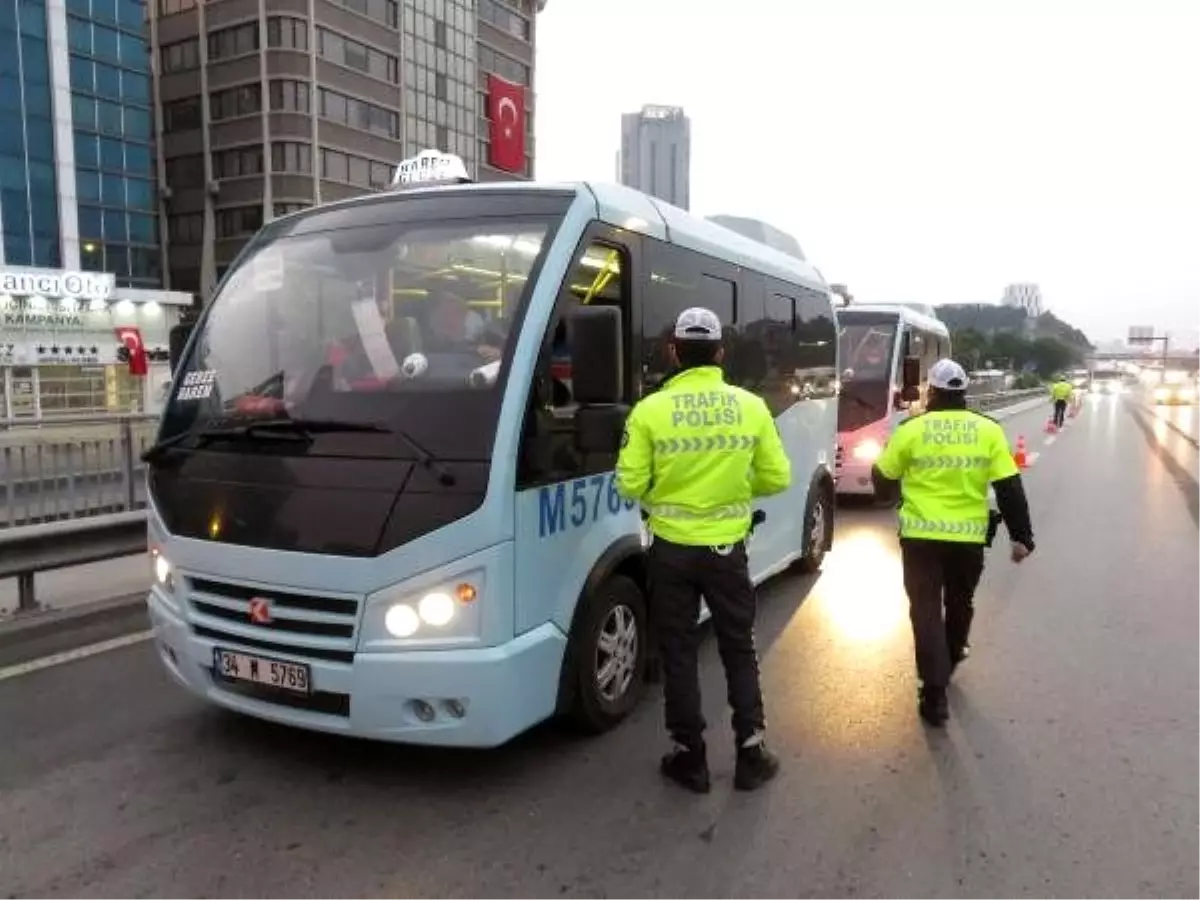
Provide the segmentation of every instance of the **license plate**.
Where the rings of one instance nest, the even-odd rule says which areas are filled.
[[[215,648],[214,653],[214,668],[218,677],[233,681],[253,683],[308,695],[311,691],[310,669],[308,665],[281,661]]]

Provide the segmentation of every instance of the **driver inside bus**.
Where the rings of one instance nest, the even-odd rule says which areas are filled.
[[[435,291],[430,290],[429,335],[424,348],[431,353],[475,353],[485,363],[500,360],[504,337],[478,313],[472,310],[462,298],[448,291],[443,290]]]

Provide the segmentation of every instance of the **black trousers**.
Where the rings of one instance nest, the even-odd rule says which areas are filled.
[[[1060,427],[1064,426],[1068,403],[1067,400],[1057,399],[1054,402],[1054,409],[1053,418],[1056,426]]]
[[[698,619],[701,594],[709,607],[726,676],[729,703],[733,710],[732,725],[739,744],[765,727],[765,722],[754,636],[756,594],[749,575],[744,542],[724,548],[684,546],[655,538],[649,550],[650,608],[652,624],[657,637],[664,685],[666,727],[674,740],[687,747],[702,747],[706,723],[703,717],[697,658],[699,635]]]
[[[918,674],[922,684],[931,687],[946,687],[950,678],[952,661],[960,659],[967,644],[974,611],[973,598],[984,568],[984,545],[915,539],[901,539],[901,555],[905,588],[909,598]]]

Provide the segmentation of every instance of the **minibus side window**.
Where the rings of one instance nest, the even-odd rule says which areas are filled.
[[[582,455],[576,446],[575,415],[578,408],[572,390],[572,353],[567,337],[566,320],[571,310],[581,305],[616,306],[622,310],[627,332],[631,321],[631,275],[628,250],[617,242],[606,240],[587,240],[577,254],[569,275],[561,288],[555,311],[550,321],[531,394],[518,479],[521,488],[556,482],[609,470],[615,465],[615,457],[603,458]],[[626,339],[625,352],[628,357],[630,344]],[[627,372],[629,367],[627,359],[622,364]]]

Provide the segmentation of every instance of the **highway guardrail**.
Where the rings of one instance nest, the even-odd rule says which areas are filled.
[[[968,407],[983,412],[1003,408],[1036,397],[1045,397],[1049,403],[1049,394],[1043,386],[1037,388],[1016,390],[970,396],[967,398]]]
[[[18,612],[30,612],[37,609],[35,578],[37,573],[143,553],[147,548],[146,510],[140,510],[71,520],[51,522],[0,530],[0,578],[16,578],[18,583]]]
[[[69,417],[23,421],[0,432],[0,501],[4,501],[0,519],[0,530],[70,519],[77,519],[145,508],[144,467],[139,456],[154,440],[158,418],[146,415],[100,417]]]

